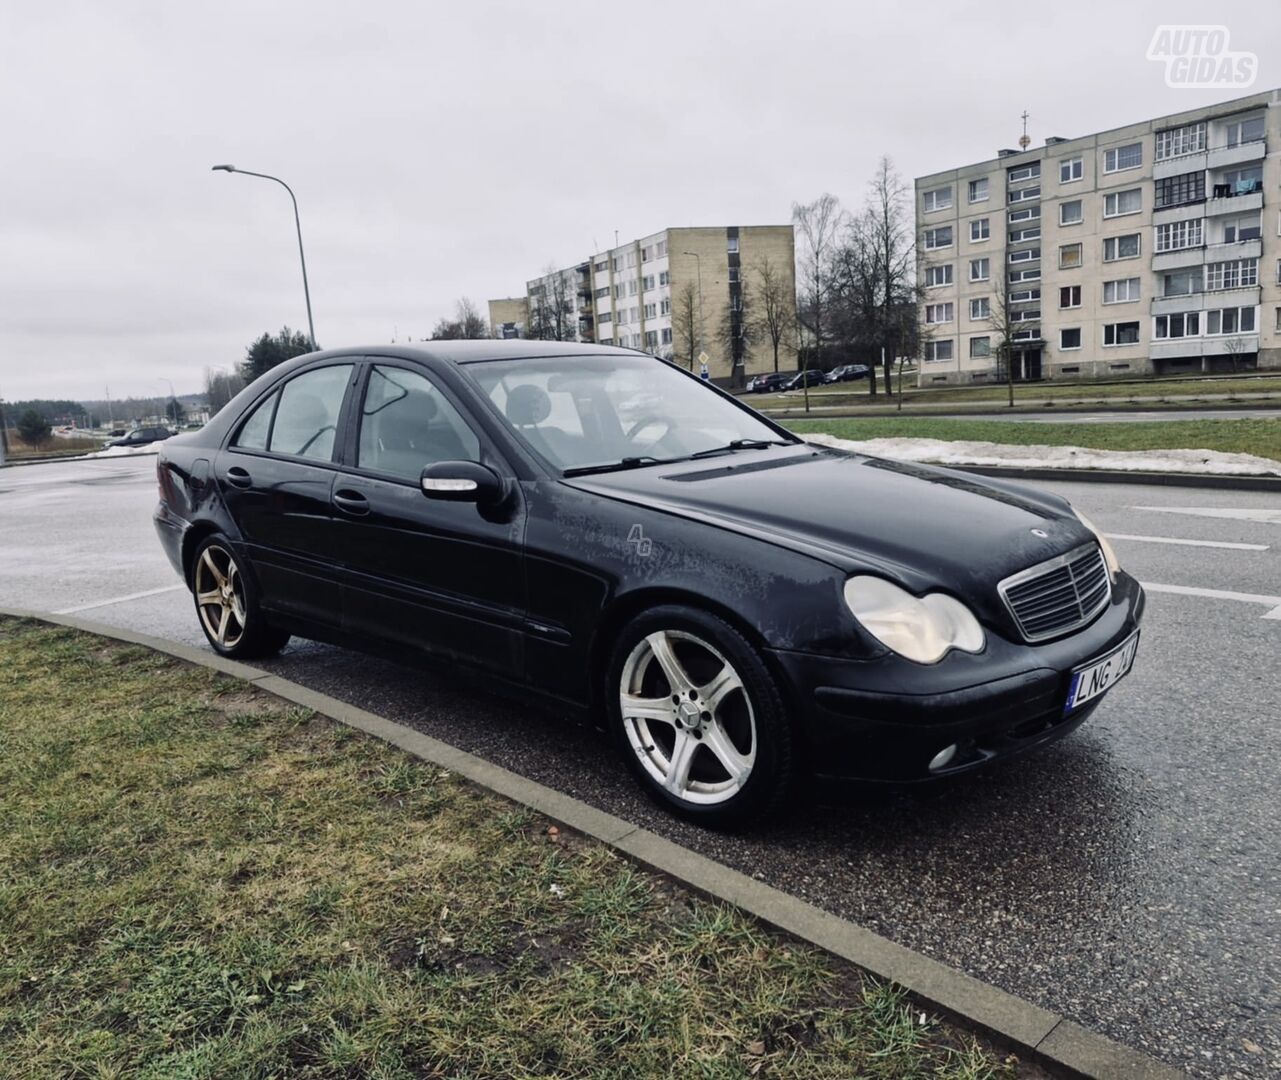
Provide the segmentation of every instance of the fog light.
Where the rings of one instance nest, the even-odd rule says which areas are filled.
[[[950,763],[957,753],[957,744],[952,744],[937,753],[931,760],[928,766],[930,772],[938,771],[944,768]]]

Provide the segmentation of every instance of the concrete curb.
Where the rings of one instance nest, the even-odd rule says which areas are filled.
[[[1241,412],[1246,419],[1252,411],[1276,410],[1281,403],[1281,395],[1274,394],[1254,401],[1234,400],[1205,401],[1201,404],[1180,404],[1173,402],[1106,400],[1090,401],[1083,399],[1055,405],[1016,404],[1013,408],[985,403],[968,406],[963,403],[916,403],[900,411],[895,405],[852,405],[812,406],[808,413],[803,407],[761,410],[769,418],[777,420],[880,418],[928,419],[979,419],[986,417],[1062,415],[1067,423],[1075,413],[1120,413],[1187,414],[1191,420],[1200,412]]]
[[[1127,483],[1147,485],[1272,492],[1281,494],[1281,476],[1257,476],[1226,474],[1165,473],[1092,469],[1070,469],[968,465],[948,465],[943,467],[964,472],[1015,479],[1045,480],[1121,484]]]
[[[154,649],[186,662],[221,672],[387,742],[589,836],[697,892],[737,906],[767,924],[844,959],[878,977],[898,983],[922,1003],[1017,1046],[1031,1058],[1078,1076],[1110,1080],[1174,1080],[1184,1073],[1086,1029],[1072,1021],[976,979],[623,820],[432,737],[251,666],[217,656],[210,651],[83,619],[0,606],[0,615],[32,619]]]

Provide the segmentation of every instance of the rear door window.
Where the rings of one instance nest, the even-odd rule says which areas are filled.
[[[346,364],[311,370],[292,379],[282,388],[268,446],[270,452],[324,461],[332,460],[343,402],[354,365]]]
[[[233,445],[243,449],[266,451],[272,417],[278,394],[273,394],[253,410],[242,426],[234,441]]]

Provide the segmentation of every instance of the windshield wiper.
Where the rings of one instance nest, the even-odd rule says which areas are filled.
[[[792,441],[779,439],[775,440],[742,438],[735,439],[724,445],[689,454],[689,459],[697,459],[745,449],[762,449],[776,445],[793,445]]]
[[[622,470],[640,467],[647,464],[655,464],[680,459],[662,459],[647,455],[626,457],[614,462],[572,467],[563,470],[562,475],[566,477],[571,477]]]

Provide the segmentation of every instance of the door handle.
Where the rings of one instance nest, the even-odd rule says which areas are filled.
[[[370,510],[370,505],[367,497],[360,493],[350,489],[339,489],[332,494],[332,502],[338,509],[350,515],[361,516],[368,514]]]
[[[226,479],[232,486],[243,489],[251,488],[252,482],[250,474],[244,469],[238,466],[232,466],[227,470]]]

